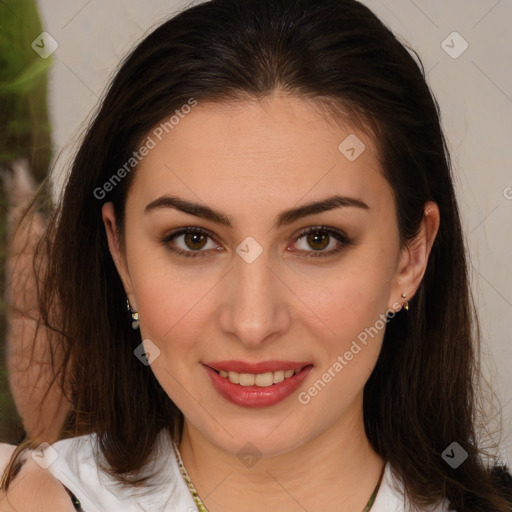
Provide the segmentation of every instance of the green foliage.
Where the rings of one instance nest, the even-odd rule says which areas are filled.
[[[35,0],[0,0],[0,167],[8,167],[10,162],[19,157],[28,157],[31,169],[37,181],[41,182],[47,175],[51,157],[51,137],[47,106],[47,73],[52,61],[51,57],[43,60],[32,48],[31,44],[43,31]],[[0,400],[0,441],[15,442],[19,441],[23,433],[22,425],[10,393],[5,361],[6,305],[2,295],[0,299]],[[5,290],[5,264],[8,245],[7,230],[7,203],[4,190],[0,190],[0,286]]]
[[[20,156],[29,156],[32,170],[37,180],[41,181],[47,174],[51,156],[51,142],[46,99],[47,95],[47,73],[52,58],[42,59],[31,47],[32,42],[43,31],[35,0],[2,0],[0,4],[0,165],[5,164]]]

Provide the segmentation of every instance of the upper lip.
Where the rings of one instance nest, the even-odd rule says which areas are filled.
[[[277,371],[280,370],[293,370],[313,364],[309,362],[277,361],[279,360],[256,362],[254,363],[241,361],[229,360],[227,361],[203,362],[203,364],[217,371],[231,371],[239,373],[250,373],[257,374]]]

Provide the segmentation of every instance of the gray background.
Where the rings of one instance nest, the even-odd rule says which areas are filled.
[[[366,4],[404,41],[408,42],[420,55],[428,72],[428,80],[441,106],[443,126],[451,149],[456,184],[470,256],[473,289],[482,324],[485,373],[498,394],[497,414],[502,412],[504,428],[500,448],[503,457],[512,464],[512,276],[512,126],[512,32],[509,24],[512,17],[512,0],[435,0],[424,2],[417,0],[364,0]],[[38,0],[45,29],[59,44],[50,78],[49,101],[56,151],[64,150],[56,165],[61,177],[65,174],[73,146],[120,60],[148,31],[172,14],[193,3],[173,0]],[[464,40],[450,35],[456,30],[469,46],[457,59],[449,55],[445,49],[456,55],[463,49]]]

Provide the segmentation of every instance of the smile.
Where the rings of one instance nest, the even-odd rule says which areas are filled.
[[[222,370],[219,373],[221,377],[226,378],[233,384],[238,384],[245,387],[249,386],[268,387],[281,382],[301,372],[303,368],[299,368],[294,370],[281,370],[270,372],[254,374],[246,373],[240,373],[232,371],[229,372]]]
[[[252,364],[247,364],[238,362],[226,362],[222,363],[202,363],[210,378],[214,388],[222,397],[234,404],[245,407],[266,407],[274,405],[287,398],[298,389],[313,368],[312,363],[290,363],[276,362]]]

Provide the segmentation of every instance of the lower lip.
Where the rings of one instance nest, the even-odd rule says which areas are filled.
[[[212,381],[213,385],[220,395],[234,404],[246,407],[266,407],[274,405],[285,399],[295,392],[303,382],[314,367],[310,366],[305,367],[301,372],[279,383],[267,387],[249,386],[243,386],[233,383],[226,378],[220,376],[216,371],[209,367],[204,365],[205,368]]]

